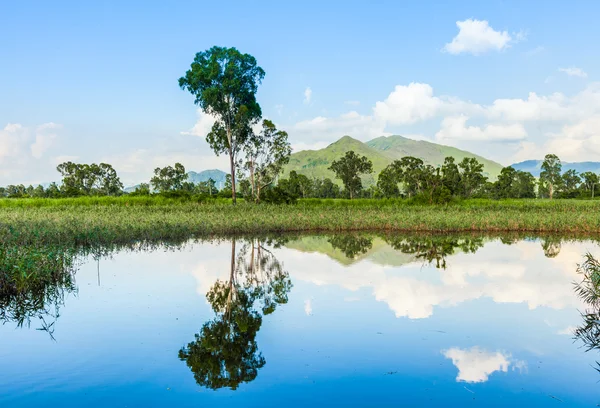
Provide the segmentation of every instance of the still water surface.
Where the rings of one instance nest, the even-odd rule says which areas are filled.
[[[597,242],[550,239],[511,239],[350,236],[298,236],[274,241],[241,239],[191,243],[178,248],[144,251],[120,250],[102,257],[87,256],[76,269],[74,286],[63,290],[53,306],[46,305],[20,322],[13,310],[4,310],[0,336],[0,407],[61,406],[65,407],[262,406],[437,406],[441,407],[544,406],[593,407],[600,402],[598,352],[572,333],[584,324],[581,312],[590,307],[575,293],[573,283],[582,280],[576,269],[586,253],[600,253]]]

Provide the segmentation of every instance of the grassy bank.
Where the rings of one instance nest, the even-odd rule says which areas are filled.
[[[151,197],[125,197],[121,198],[87,198],[52,200],[0,200],[0,242],[7,244],[63,244],[72,245],[128,243],[139,241],[173,240],[220,235],[311,231],[329,232],[365,230],[428,232],[455,232],[468,231],[491,232],[516,231],[538,233],[564,233],[593,234],[600,233],[600,202],[571,200],[512,200],[504,201],[482,200],[469,200],[446,206],[418,206],[404,200],[301,200],[297,205],[287,206],[240,204],[233,206],[226,202],[215,201],[200,203],[192,201]]]

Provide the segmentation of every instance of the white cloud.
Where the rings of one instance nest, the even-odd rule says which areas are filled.
[[[312,91],[310,87],[307,87],[304,92],[304,104],[310,104],[312,97]]]
[[[431,267],[423,268],[422,262],[407,254],[395,253],[394,257],[403,266],[392,267],[375,264],[376,254],[372,258],[346,266],[333,264],[327,256],[316,253],[310,254],[290,250],[279,257],[287,265],[292,265],[289,269],[293,278],[319,285],[334,285],[353,291],[369,288],[376,300],[385,303],[397,318],[421,319],[431,317],[437,307],[449,307],[480,298],[488,298],[497,303],[521,303],[531,310],[544,307],[560,310],[566,308],[575,311],[583,305],[572,290],[572,282],[577,278],[576,267],[586,245],[573,243],[563,244],[560,253],[554,258],[545,257],[540,243],[522,241],[508,247],[498,242],[489,243],[475,254],[456,254],[447,259],[447,270],[441,270]],[[372,247],[381,248],[389,261],[389,246],[380,241]],[[545,279],[541,283],[537,274],[542,268],[545,272]],[[320,245],[328,245],[325,238],[314,238],[325,241]],[[579,319],[578,313],[573,313],[574,319]]]
[[[278,105],[275,105],[275,109],[277,113],[277,114],[281,116],[283,112],[284,105],[280,104],[276,104]]]
[[[478,55],[493,50],[499,51],[509,47],[512,39],[507,31],[497,31],[492,28],[486,20],[480,20],[469,19],[456,22],[459,32],[449,44],[445,44],[444,51],[453,54],[470,53],[474,55]],[[517,40],[523,39],[523,35],[519,33],[516,37]]]
[[[521,124],[504,125],[500,124],[490,124],[483,127],[473,126],[467,126],[466,123],[469,118],[463,114],[459,116],[447,117],[442,121],[441,129],[437,132],[435,136],[438,141],[460,140],[467,141],[488,141],[492,142],[497,141],[518,141],[526,139],[527,133]]]
[[[216,120],[213,116],[206,114],[200,109],[197,110],[198,119],[195,125],[188,131],[181,132],[181,134],[186,135],[191,135],[200,137],[205,138],[212,129],[212,127]]]
[[[372,116],[366,115],[362,115],[355,111],[352,111],[336,117],[330,118],[319,116],[312,119],[299,122],[292,126],[289,131],[291,137],[295,140],[300,140],[304,143],[327,142],[332,142],[345,135],[349,135],[356,138],[364,141],[387,134],[383,131],[386,123]]]
[[[36,132],[35,139],[34,143],[30,147],[32,156],[38,159],[42,157],[45,152],[54,144],[57,135],[54,130],[62,128],[62,126],[54,123],[47,123],[37,127]]]
[[[351,106],[356,106],[360,105],[360,101],[354,100],[346,100],[348,101],[344,101],[344,104]]]
[[[573,76],[583,78],[587,78],[588,74],[581,69],[576,67],[569,67],[567,68],[559,68],[559,71],[564,73],[569,76]]]
[[[451,359],[453,364],[457,367],[459,371],[456,380],[460,382],[477,383],[482,382],[486,382],[491,374],[497,371],[507,372],[510,363],[509,359],[510,355],[498,351],[493,353],[484,350],[477,347],[473,347],[469,349],[451,348],[442,352],[445,357]]]
[[[552,134],[544,149],[549,152],[555,152],[560,155],[561,159],[570,161],[585,160],[598,160],[600,153],[600,114],[583,120],[577,123],[570,125],[566,125],[557,133]]]
[[[376,103],[374,109],[374,115],[379,119],[391,124],[410,124],[432,118],[440,111],[443,101],[439,98],[433,96],[433,90],[430,85],[421,83],[411,83],[407,86],[397,85],[394,90],[384,101]]]
[[[311,299],[307,299],[304,303],[304,309],[305,313],[307,316],[311,316],[313,312]]]
[[[46,152],[54,145],[57,138],[56,130],[60,129],[63,126],[50,122],[38,126],[34,128],[27,127],[16,123],[10,123],[0,130],[0,184],[23,183],[27,184],[42,181],[34,179],[40,176],[46,174],[50,171],[50,163],[42,159]]]

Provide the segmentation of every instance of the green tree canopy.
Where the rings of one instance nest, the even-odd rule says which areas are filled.
[[[199,106],[203,112],[215,118],[215,122],[211,131],[207,136],[207,141],[217,155],[227,153],[230,160],[230,173],[232,180],[232,199],[235,204],[236,185],[235,178],[237,156],[245,145],[251,132],[251,125],[257,123],[262,115],[260,106],[256,99],[256,92],[265,74],[264,70],[258,66],[255,58],[248,54],[242,54],[235,48],[228,48],[215,46],[208,50],[197,53],[191,67],[179,81],[179,86],[193,95],[195,104]]]
[[[252,132],[250,137],[244,148],[245,156],[244,168],[248,173],[252,196],[255,201],[259,203],[261,191],[266,187],[270,186],[281,172],[284,165],[288,163],[291,152],[291,146],[288,140],[288,136],[287,132],[277,129],[274,123],[268,120],[264,120],[262,124],[262,130],[258,133]]]
[[[562,165],[560,159],[556,155],[552,154],[547,154],[545,157],[541,167],[542,170],[540,174],[540,183],[544,184],[548,189],[548,194],[550,199],[553,199],[554,193],[560,186],[562,180],[561,177]]]
[[[329,169],[335,172],[337,178],[341,179],[351,199],[359,193],[362,188],[362,184],[360,175],[364,174],[368,174],[372,172],[372,162],[365,156],[360,157],[353,151],[348,151],[342,158],[333,161]]]
[[[156,168],[154,171],[154,176],[151,178],[150,183],[152,185],[153,189],[159,192],[163,192],[180,190],[184,187],[184,182],[187,180],[188,176],[183,165],[177,162],[174,167],[168,166],[161,168]]]

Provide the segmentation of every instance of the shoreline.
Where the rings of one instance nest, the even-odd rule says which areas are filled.
[[[590,236],[600,235],[600,201],[558,200],[516,200],[508,201],[470,200],[449,206],[423,206],[394,202],[378,205],[371,200],[340,200],[332,203],[324,199],[323,202],[306,201],[295,205],[238,204],[182,202],[165,204],[139,205],[126,204],[120,205],[22,205],[0,206],[0,244],[35,245],[58,244],[87,245],[135,242],[152,242],[240,235],[341,233],[442,234],[470,233],[497,234],[558,234]]]

